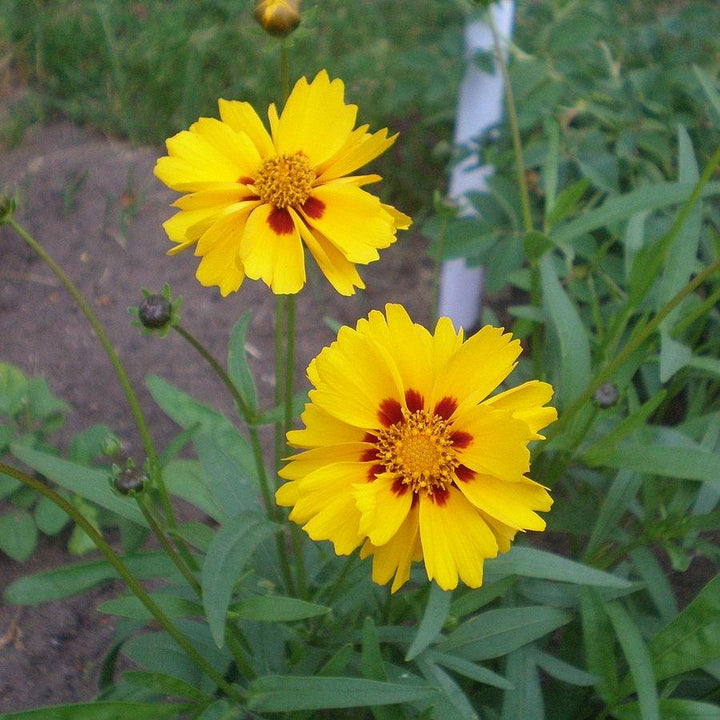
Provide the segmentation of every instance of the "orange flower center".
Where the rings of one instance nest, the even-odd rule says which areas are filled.
[[[388,472],[397,473],[400,481],[415,493],[422,491],[432,496],[436,491],[443,492],[456,480],[455,469],[461,464],[452,448],[453,441],[449,423],[437,415],[425,410],[418,410],[409,414],[401,421],[377,433],[376,456]]]
[[[261,200],[274,206],[283,209],[289,206],[296,207],[301,206],[308,200],[316,175],[310,164],[306,155],[301,151],[290,155],[281,155],[265,160],[254,180],[254,185]]]

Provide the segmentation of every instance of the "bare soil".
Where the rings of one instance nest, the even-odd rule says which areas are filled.
[[[101,318],[137,389],[160,449],[178,429],[154,404],[144,386],[145,376],[158,373],[195,397],[227,411],[233,410],[224,389],[197,355],[175,332],[163,339],[143,336],[131,323],[127,308],[139,304],[142,288],[159,291],[165,281],[184,299],[183,324],[220,359],[225,358],[228,331],[245,310],[253,312],[248,344],[262,397],[271,397],[274,297],[263,283],[249,281],[235,294],[223,300],[215,289],[201,287],[194,277],[197,260],[189,253],[174,257],[165,256],[169,245],[160,224],[172,214],[170,204],[176,196],[153,178],[152,169],[163,148],[134,148],[63,122],[30,130],[19,148],[0,151],[0,189],[15,189],[20,199],[18,218],[75,281]],[[65,443],[72,433],[97,423],[106,423],[124,440],[126,453],[141,461],[140,442],[118,382],[85,319],[55,277],[14,232],[0,227],[0,360],[18,365],[26,374],[46,376],[54,393],[72,405],[73,412],[58,442]],[[89,699],[97,692],[97,671],[113,631],[112,619],[95,611],[96,606],[114,593],[110,586],[64,601],[20,608],[0,602],[0,712]],[[398,243],[362,273],[369,289],[347,299],[337,295],[318,272],[310,272],[308,286],[297,298],[298,386],[303,386],[306,363],[334,337],[324,317],[347,325],[388,302],[402,302],[419,322],[427,321],[431,275],[418,234],[405,233]],[[21,575],[79,560],[66,552],[66,536],[43,538],[35,555],[22,565],[0,554],[0,592]]]

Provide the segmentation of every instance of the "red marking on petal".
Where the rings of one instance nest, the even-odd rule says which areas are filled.
[[[412,412],[418,411],[424,409],[424,398],[418,391],[412,389],[405,391],[405,398],[408,410]]]
[[[362,454],[360,458],[361,462],[369,462],[374,461],[378,459],[377,448],[371,448],[366,450]]]
[[[303,213],[314,219],[319,219],[323,216],[325,209],[325,203],[318,199],[310,196],[303,205],[302,208]]]
[[[468,482],[474,478],[476,474],[473,470],[464,465],[460,465],[455,469],[455,473],[458,479],[463,482]]]
[[[366,432],[363,438],[362,442],[371,443],[376,443],[378,438],[374,435],[368,432]]]
[[[449,496],[449,489],[443,489],[441,488],[436,490],[433,494],[428,496],[435,504],[441,507],[445,506],[448,500]]]
[[[294,232],[294,223],[291,216],[288,211],[283,208],[273,208],[268,217],[268,224],[274,233],[278,235],[286,235]]]
[[[386,472],[386,467],[381,464],[377,464],[370,467],[368,471],[368,481],[373,482],[376,478],[376,476],[385,472]]]
[[[472,435],[466,432],[460,431],[455,431],[451,433],[450,438],[455,448],[464,448],[468,447],[471,443],[473,439]]]
[[[414,508],[417,504],[419,502],[419,498],[418,493],[414,492],[412,498],[411,504],[411,508]]]
[[[381,402],[378,412],[378,417],[380,421],[385,427],[389,427],[403,421],[402,408],[401,404],[396,399],[388,398]]]
[[[254,179],[252,177],[244,176],[246,177],[241,177],[236,181],[240,184],[246,185],[250,185],[254,183]]]
[[[434,414],[448,421],[456,409],[458,404],[456,399],[446,396],[437,403],[434,410]]]
[[[402,496],[408,491],[409,487],[407,484],[403,483],[401,479],[396,479],[393,483],[391,490],[396,496]]]

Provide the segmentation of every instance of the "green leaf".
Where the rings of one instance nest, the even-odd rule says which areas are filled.
[[[194,460],[171,460],[163,469],[163,478],[168,492],[186,501],[198,508],[218,522],[222,521],[226,516],[225,508],[221,507],[208,489],[206,476],[200,463]]]
[[[111,599],[100,604],[96,609],[100,612],[140,620],[149,620],[154,617],[138,597],[132,595],[124,597]],[[193,617],[202,616],[203,609],[200,603],[163,593],[151,593],[150,596],[153,600],[169,618],[183,617]]]
[[[658,632],[650,643],[649,648],[658,681],[700,668],[704,665],[720,658],[720,575],[716,575],[697,595],[693,601],[668,625]]]
[[[544,720],[545,714],[539,675],[534,660],[534,654],[527,648],[518,648],[507,657],[506,669],[508,680],[513,684],[513,689],[504,692],[501,720]]]
[[[85,591],[105,581],[115,579],[119,577],[116,571],[107,561],[99,560],[85,563],[77,563],[24,576],[13,582],[5,589],[4,596],[6,601],[13,604],[32,605],[65,598]],[[156,552],[122,558],[130,571],[140,580],[161,577],[168,580],[180,578],[176,567],[163,552]]]
[[[290,597],[269,595],[250,598],[233,604],[229,607],[231,614],[239,619],[267,622],[290,622],[324,615],[331,611],[330,607],[325,606]]]
[[[110,487],[110,473],[74,463],[26,446],[12,445],[13,455],[40,473],[59,485],[104,508],[138,524],[147,527],[145,519],[133,500],[116,494]]]
[[[228,342],[228,352],[227,359],[228,373],[243,400],[248,411],[254,416],[257,412],[258,407],[257,396],[257,390],[252,372],[248,363],[246,347],[247,331],[252,318],[252,311],[245,311],[232,329]]]
[[[186,704],[154,704],[146,703],[114,702],[110,701],[45,707],[37,709],[4,714],[0,714],[0,720],[136,720],[140,717],[144,720],[161,720],[165,718],[175,718],[193,707]]]
[[[431,644],[439,635],[449,615],[452,593],[443,590],[436,584],[432,582],[424,615],[418,627],[417,633],[406,653],[405,661],[411,661]]]
[[[248,720],[248,715],[246,708],[226,700],[219,700],[209,705],[203,712],[191,720]]]
[[[139,686],[145,690],[161,695],[199,701],[205,701],[209,699],[207,695],[188,683],[179,679],[163,673],[138,670],[128,670],[122,673],[122,679],[129,684]]]
[[[612,638],[612,630],[609,619],[604,609],[603,599],[594,588],[583,588],[581,598],[581,617],[586,663],[589,671],[599,678],[595,689],[608,706],[615,704],[618,693],[619,684],[617,663]]]
[[[619,469],[625,468],[642,474],[707,482],[720,488],[720,477],[718,473],[718,454],[699,448],[658,445],[642,445],[634,443],[626,443],[604,458],[604,465]]]
[[[388,680],[380,647],[380,643],[377,629],[371,617],[365,617],[362,628],[362,641],[360,661],[360,667],[363,679],[384,681]],[[399,707],[387,706],[371,706],[371,711],[375,720],[403,720],[404,716]]]
[[[625,579],[549,552],[529,547],[515,546],[508,552],[486,562],[486,573],[494,575],[514,575],[572,583],[580,585],[624,589],[631,587],[632,583]]]
[[[440,667],[433,662],[428,655],[424,655],[417,659],[417,664],[426,680],[437,689],[439,697],[433,704],[433,716],[441,717],[445,720],[479,720],[479,717],[465,693],[454,679]]]
[[[491,610],[474,617],[465,622],[456,629],[443,641],[437,644],[437,649],[445,653],[451,653],[472,661],[477,661],[502,656],[545,635],[570,622],[572,616],[565,611],[550,607],[532,606],[530,607],[507,608]]]
[[[39,530],[47,535],[56,535],[70,522],[70,518],[65,512],[46,496],[41,496],[35,508],[34,513],[35,521]]]
[[[720,706],[692,700],[678,699],[660,699],[659,705],[661,720],[720,720]],[[634,702],[612,709],[612,716],[618,720],[642,720],[641,708],[638,702]]]
[[[0,550],[17,562],[25,562],[32,554],[36,546],[38,534],[37,526],[32,516],[25,510],[12,507],[0,515]]]
[[[226,617],[234,585],[260,542],[278,530],[277,526],[271,523],[263,516],[248,513],[244,513],[233,518],[220,528],[209,548],[201,572],[202,597],[210,631],[218,647],[223,647]]]
[[[626,658],[634,685],[634,691],[638,697],[642,720],[661,720],[655,677],[650,653],[635,622],[619,603],[613,602],[605,604],[605,610],[609,617],[620,645]]]
[[[549,231],[559,222],[576,213],[579,202],[585,194],[591,184],[589,179],[585,177],[563,190],[558,196],[553,206],[552,210],[545,219],[547,231]]]
[[[27,388],[28,380],[24,373],[14,365],[0,361],[0,415],[14,416],[22,407],[21,399]]]
[[[547,254],[539,262],[544,305],[552,327],[559,343],[560,378],[558,384],[560,391],[559,405],[566,407],[586,389],[591,377],[590,346],[586,327],[581,319],[577,309],[561,285],[556,274],[551,253]]]
[[[536,650],[534,657],[535,662],[537,666],[545,671],[548,675],[565,683],[573,685],[577,687],[588,687],[593,686],[600,680],[597,676],[580,669],[550,654]]]
[[[503,689],[512,689],[513,687],[511,683],[503,677],[488,669],[465,659],[454,655],[438,652],[433,650],[428,652],[429,657],[437,664],[445,667],[463,676],[480,683]]]
[[[672,586],[666,570],[661,565],[652,550],[646,545],[641,545],[630,552],[629,556],[633,564],[644,584],[647,592],[659,612],[663,622],[668,622],[677,616],[677,607]]]
[[[250,709],[260,712],[284,712],[296,710],[311,710],[362,707],[418,702],[431,699],[435,696],[435,690],[425,685],[415,685],[394,683],[348,677],[264,676],[251,683],[248,693]]]
[[[716,119],[720,122],[720,95],[715,88],[714,83],[703,68],[693,64],[693,69],[716,114]]]

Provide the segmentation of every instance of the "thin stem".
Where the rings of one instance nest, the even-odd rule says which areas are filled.
[[[44,249],[13,217],[6,221],[15,231],[46,264],[60,281],[79,307],[92,327],[110,362],[120,383],[137,426],[149,463],[152,479],[159,491],[168,524],[172,527],[176,526],[175,515],[164,483],[153,440],[136,394],[125,369],[111,342],[101,322],[81,292],[64,271]]]
[[[548,433],[556,435],[592,397],[597,389],[617,371],[627,360],[658,328],[664,319],[704,282],[714,273],[720,269],[720,258],[709,265],[674,296],[655,316],[645,327],[637,332],[634,336],[605,368],[601,370],[594,380],[590,383],[584,393],[578,397],[562,415]]]
[[[284,408],[284,400],[283,395],[285,387],[283,376],[285,369],[285,305],[283,296],[279,295],[276,298],[274,351],[275,365],[275,376],[274,399],[276,408]],[[285,447],[284,422],[284,411],[275,424],[275,472],[279,472]]]
[[[68,501],[43,482],[24,473],[0,461],[0,472],[15,478],[45,496],[72,518],[77,525],[82,528],[95,545],[124,581],[128,587],[145,606],[155,619],[178,644],[183,650],[218,687],[229,697],[239,703],[244,703],[245,699],[239,689],[228,683],[195,648],[193,644],[177,629],[129,570],[123,561],[90,522]]]

